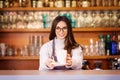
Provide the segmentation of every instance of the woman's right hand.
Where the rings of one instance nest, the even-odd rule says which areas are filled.
[[[46,66],[51,69],[53,69],[55,66],[55,61],[53,59],[49,58],[46,62]]]

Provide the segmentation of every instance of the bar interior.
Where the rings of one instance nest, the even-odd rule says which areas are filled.
[[[73,80],[79,80],[81,79],[86,80],[90,79],[101,80],[101,79],[106,80],[118,80],[120,77],[119,78],[120,72],[120,39],[120,0],[0,0],[0,78],[6,80],[10,79],[11,80],[16,80],[17,78],[24,80],[32,80],[34,79],[39,80],[37,79],[46,80],[64,80],[62,79],[68,80],[72,79]],[[73,33],[77,42],[82,45],[84,49],[83,50],[82,52],[83,56],[83,65],[82,70],[63,71],[48,71],[42,72],[38,70],[39,68],[39,63],[40,57],[39,59],[40,54],[39,54],[41,46],[45,43],[49,41],[49,36],[52,23],[52,22],[57,15],[65,16],[69,18],[71,22]],[[97,77],[93,78],[96,73]],[[56,74],[58,78],[55,78]],[[49,78],[45,78],[46,75]],[[31,78],[32,75],[36,75],[32,77]],[[61,76],[64,75],[64,78]],[[21,75],[23,74],[24,76]],[[13,76],[8,76],[11,75]],[[8,78],[5,77],[7,76]],[[36,76],[37,78],[34,77]]]

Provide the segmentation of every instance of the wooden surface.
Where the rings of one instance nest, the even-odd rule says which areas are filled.
[[[92,70],[65,70],[67,71],[63,70],[54,71],[50,70],[52,71],[46,71],[30,70],[0,70],[0,79],[3,80],[119,80],[120,78],[120,71],[118,70],[98,70],[100,71]]]
[[[42,11],[49,11],[47,10],[51,11],[55,10],[53,11],[58,10],[59,10],[63,11],[61,10],[65,11],[64,10],[68,11],[73,10],[119,10],[120,9],[119,5],[118,7],[72,7],[68,8],[64,7],[58,8],[54,7],[52,8],[48,7],[36,8],[27,7],[25,8],[0,8],[1,11],[15,11],[13,10],[18,11],[24,11],[22,10],[32,11],[30,10],[35,11],[39,10]]]

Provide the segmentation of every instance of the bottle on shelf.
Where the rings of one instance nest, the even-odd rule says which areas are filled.
[[[98,42],[97,40],[94,46],[94,50],[95,54],[93,55],[99,56],[99,49]]]
[[[71,0],[65,0],[65,7],[71,7]]]
[[[4,8],[9,8],[9,2],[10,1],[6,0],[4,2]]]
[[[44,0],[44,7],[49,7],[49,0]]]
[[[64,1],[62,0],[55,0],[55,7],[64,7]]]
[[[81,5],[82,3],[82,7],[89,7],[90,5],[90,1],[88,0],[82,0]]]
[[[90,40],[90,44],[89,49],[90,56],[93,56],[94,54],[94,45],[92,37]]]
[[[76,0],[72,0],[71,7],[77,7],[77,1]]]
[[[0,8],[3,8],[3,0],[0,0]]]
[[[37,2],[36,0],[32,0],[31,3],[31,7],[35,8],[37,5],[36,6]]]
[[[97,8],[99,6],[101,6],[101,0],[96,0],[96,4]]]
[[[111,37],[108,33],[106,36],[105,45],[105,51],[106,55],[110,55],[110,49]]]
[[[96,6],[96,0],[90,0],[90,6],[92,7]]]
[[[105,47],[104,36],[103,35],[99,35],[99,40],[98,44],[99,48],[99,55],[101,56],[105,55]]]
[[[110,51],[110,55],[117,55],[118,51],[118,44],[116,40],[116,33],[113,33],[111,39]]]
[[[53,0],[49,0],[49,7],[54,7],[54,1]]]
[[[38,0],[36,6],[39,7],[43,7],[43,1],[42,0]]]
[[[113,0],[113,6],[118,6],[118,4],[120,0]]]

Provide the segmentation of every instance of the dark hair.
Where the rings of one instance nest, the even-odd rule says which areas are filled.
[[[65,39],[65,43],[64,41],[65,45],[64,49],[67,50],[68,53],[71,54],[71,50],[79,46],[79,43],[78,45],[74,38],[72,31],[72,28],[70,20],[66,17],[64,16],[58,16],[53,20],[51,30],[49,37],[49,40],[51,40],[55,38],[56,37],[55,30],[57,25],[60,21],[64,21],[67,25],[67,32],[68,30],[67,35]]]

